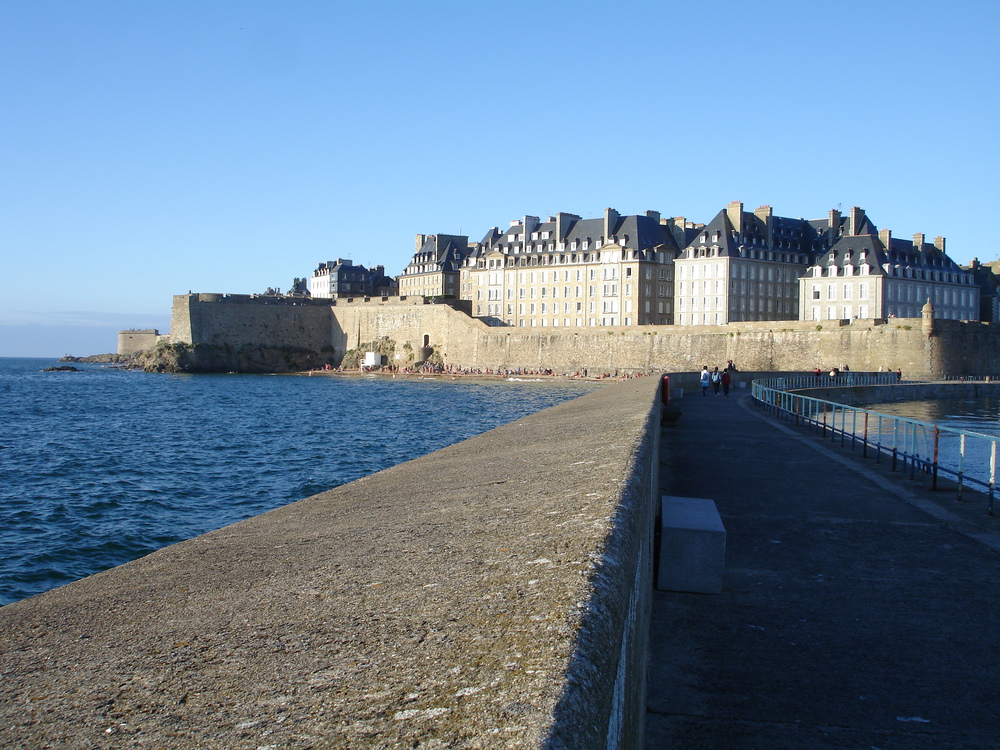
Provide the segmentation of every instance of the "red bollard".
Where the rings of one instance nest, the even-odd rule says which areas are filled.
[[[670,402],[670,388],[669,375],[665,374],[661,376],[660,388],[661,402],[663,406],[669,406]]]

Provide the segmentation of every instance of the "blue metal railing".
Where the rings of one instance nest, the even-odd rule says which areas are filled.
[[[753,381],[754,384],[760,383],[765,387],[785,391],[805,388],[826,387],[834,387],[895,384],[900,381],[896,374],[891,372],[875,373],[853,373],[849,371],[833,376],[826,374],[815,375],[807,374],[767,378]]]
[[[817,387],[817,378],[807,377],[759,379],[752,382],[751,393],[754,400],[762,409],[781,418],[818,431],[822,436],[854,450],[860,449],[864,458],[873,452],[876,462],[891,460],[891,469],[908,471],[911,479],[920,475],[930,475],[932,488],[937,489],[939,474],[953,478],[957,485],[957,500],[961,501],[966,484],[986,491],[988,498],[987,513],[993,517],[999,437],[953,429],[789,392],[788,389]],[[859,382],[848,383],[845,373],[834,380],[822,375],[818,386],[884,384],[897,382],[894,373],[858,376]],[[874,378],[874,382],[860,382],[863,378]]]

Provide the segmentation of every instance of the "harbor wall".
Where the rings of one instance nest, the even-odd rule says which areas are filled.
[[[966,373],[1000,373],[1000,328],[988,324],[941,320],[846,321],[824,325],[801,321],[776,321],[705,327],[659,326],[557,329],[492,327],[446,304],[424,304],[423,298],[354,300],[277,301],[243,295],[200,295],[175,296],[171,341],[222,346],[299,346],[317,350],[331,346],[336,355],[385,337],[395,348],[388,363],[405,367],[432,355],[443,364],[474,369],[543,370],[570,373],[586,368],[589,372],[688,371],[735,361],[742,370],[773,371],[807,371],[847,365],[855,371],[902,370],[907,377],[929,379]]]
[[[643,747],[648,622],[652,588],[654,516],[659,490],[659,380],[651,377],[613,385],[417,459],[0,609],[0,747],[168,747],[178,750],[209,747],[442,747],[590,749]]]

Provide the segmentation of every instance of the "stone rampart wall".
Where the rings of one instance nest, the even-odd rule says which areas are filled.
[[[1000,372],[1000,335],[981,324],[942,325],[930,338],[923,333],[920,320],[897,320],[885,325],[858,324],[817,329],[816,325],[775,323],[765,329],[760,323],[700,328],[657,326],[606,329],[594,328],[542,332],[537,329],[490,327],[444,306],[426,306],[399,311],[388,305],[376,310],[360,306],[347,311],[335,307],[335,339],[339,333],[338,348],[383,336],[418,347],[425,337],[446,363],[473,368],[539,369],[548,368],[567,373],[586,368],[589,372],[688,371],[735,361],[742,370],[769,371],[809,371],[847,364],[855,371],[902,370],[910,377],[932,378],[948,374]]]
[[[126,330],[118,332],[117,354],[121,356],[129,356],[154,348],[160,338],[161,338],[157,329],[148,329],[144,330],[137,329],[133,330]]]
[[[881,326],[866,321],[828,327],[800,321],[739,324],[714,327],[647,326],[624,328],[536,329],[491,327],[447,305],[414,304],[397,300],[339,301],[333,307],[320,304],[270,304],[252,299],[216,300],[217,295],[189,295],[175,298],[172,341],[237,345],[302,346],[318,350],[331,345],[338,354],[384,336],[395,342],[399,359],[389,362],[405,366],[409,354],[427,345],[447,364],[471,368],[550,369],[566,374],[583,369],[596,373],[701,369],[702,365],[720,366],[733,359],[742,370],[775,371],[806,371],[848,365],[854,371],[902,368],[907,377],[930,378],[966,373],[987,374],[1000,372],[1000,329],[985,324],[934,320],[934,332],[928,337],[920,320],[895,319]]]
[[[208,344],[236,349],[244,347],[296,347],[320,351],[331,345],[332,320],[329,301],[294,300],[289,298],[253,297],[246,295],[195,295],[175,295],[172,316],[171,343]]]
[[[0,609],[0,746],[116,748],[397,747],[563,748],[577,750],[642,747],[655,511],[659,492],[659,379],[643,378],[604,389],[350,484],[153,553],[147,557]]]

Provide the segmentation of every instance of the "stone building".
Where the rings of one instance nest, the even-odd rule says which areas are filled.
[[[376,296],[387,296],[395,293],[396,281],[386,276],[384,266],[380,265],[370,270],[363,266],[354,264],[350,259],[339,259],[335,261],[321,262],[308,282],[310,296],[315,299]]]
[[[855,206],[845,215],[832,209],[825,219],[809,220],[774,216],[770,205],[746,213],[741,202],[732,202],[696,233],[676,260],[675,320],[678,325],[717,325],[746,321],[877,319],[892,317],[920,318],[923,304],[930,298],[937,318],[978,320],[978,292],[971,276],[946,256],[944,239],[939,237],[930,245],[918,233],[911,242],[892,237],[889,230],[879,230],[861,208]]]
[[[799,280],[817,253],[829,246],[831,235],[841,224],[839,213],[833,210],[826,220],[808,220],[774,216],[771,206],[762,206],[752,212],[744,212],[742,202],[731,203],[710,222],[697,230],[676,261],[675,322],[679,325],[718,325],[741,321],[795,320],[799,313]]]
[[[799,319],[814,321],[901,318],[919,318],[926,302],[931,301],[935,318],[958,320],[980,320],[979,291],[972,273],[961,268],[945,252],[945,238],[937,237],[932,244],[925,242],[924,234],[915,234],[912,241],[895,238],[888,229],[877,230],[866,218],[859,226],[850,221],[829,249],[817,254],[801,281]]]
[[[769,321],[919,318],[924,302],[931,299],[936,318],[979,320],[979,284],[947,256],[943,237],[926,244],[922,233],[905,242],[878,228],[859,206],[844,214],[832,209],[824,219],[777,217],[769,205],[750,212],[737,200],[719,212],[708,224],[695,224],[683,218],[661,218],[657,211],[625,216],[608,207],[601,218],[587,219],[563,212],[542,221],[536,216],[522,216],[502,231],[494,226],[477,244],[455,235],[417,235],[415,254],[399,282],[400,295],[457,297],[471,305],[471,315],[491,325],[534,328],[615,327],[643,325],[722,325],[738,322]]]
[[[657,212],[625,216],[608,207],[602,218],[588,219],[562,212],[542,222],[536,215],[513,221],[505,232],[493,227],[465,260],[461,272],[460,298],[471,301],[473,315],[493,325],[560,328],[594,326],[625,326],[673,323],[673,261],[679,248],[675,232],[684,237],[684,220],[662,220]]]
[[[975,284],[979,287],[980,295],[980,321],[994,323],[1000,322],[1000,273],[1000,260],[984,263],[980,263],[977,258],[973,258],[971,264],[961,268],[972,273]]]
[[[459,293],[460,270],[464,261],[472,251],[467,236],[441,234],[427,235],[417,234],[415,241],[415,252],[409,264],[398,279],[399,294],[404,296],[445,297],[457,297]]]

